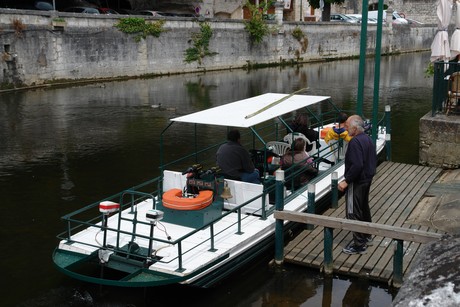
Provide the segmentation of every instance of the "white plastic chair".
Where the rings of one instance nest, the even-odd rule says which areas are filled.
[[[269,141],[271,142],[267,142],[266,145],[267,148],[272,150],[272,152],[276,154],[281,156],[285,154],[291,147],[291,145],[287,143],[283,142],[273,141]]]
[[[287,144],[292,144],[298,137],[303,138],[306,142],[309,141],[307,137],[303,134],[298,132],[292,132],[294,133],[290,133],[284,136],[283,141],[289,143]]]
[[[304,134],[297,132],[293,132],[295,133],[290,133],[285,136],[284,135],[283,141],[284,141],[290,144],[298,138],[301,138],[305,140],[307,147],[312,146],[312,149],[307,153],[311,156],[316,153],[317,149],[316,146],[316,142],[311,142]]]

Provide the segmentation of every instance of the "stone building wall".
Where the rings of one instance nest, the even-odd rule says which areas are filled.
[[[0,50],[3,55],[0,59],[0,84],[39,84],[60,80],[72,80],[142,76],[224,69],[241,68],[251,64],[261,64],[316,61],[354,57],[359,56],[360,26],[352,24],[286,22],[280,26],[274,21],[269,21],[272,31],[259,45],[251,42],[243,22],[236,20],[208,20],[214,33],[208,49],[216,55],[203,58],[202,62],[185,63],[185,50],[193,46],[192,34],[200,32],[200,21],[176,18],[167,20],[164,27],[166,31],[157,38],[150,36],[137,42],[132,35],[124,34],[113,26],[119,19],[113,15],[101,16],[86,16],[69,13],[58,13],[66,22],[65,28],[54,28],[52,23],[56,13],[38,12],[28,15],[23,15],[7,10],[0,11]],[[385,26],[382,41],[382,54],[419,51],[429,49],[436,30],[434,27]],[[368,32],[368,54],[374,54],[376,35],[376,27],[371,27]],[[305,36],[304,42],[299,42],[291,33],[298,27]],[[15,31],[13,24],[15,19],[21,21],[25,28],[21,31]]]
[[[408,18],[425,23],[431,24],[435,24],[437,22],[436,15],[436,7],[437,1],[429,0],[385,0],[383,4],[391,8],[395,11],[402,13]],[[346,5],[337,5],[333,8],[335,12],[351,14],[360,14],[362,11],[362,0],[349,0],[344,3]],[[368,0],[369,5],[378,4],[378,0]]]

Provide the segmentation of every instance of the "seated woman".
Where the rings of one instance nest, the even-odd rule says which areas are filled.
[[[306,114],[298,113],[290,126],[293,132],[297,132],[301,133],[310,140],[311,143],[316,142],[316,146],[317,150],[320,146],[319,139],[319,132],[309,127],[309,122],[308,117]],[[308,152],[312,150],[312,145],[309,145],[306,149],[307,153]]]
[[[301,138],[297,138],[294,142],[294,151],[290,150],[282,157],[280,162],[282,169],[286,170],[294,165],[296,166],[290,169],[290,173],[296,171],[301,168],[305,168],[305,170],[298,175],[294,180],[294,188],[296,188],[307,183],[318,174],[318,169],[313,166],[313,158],[309,157],[308,153],[306,151],[306,145],[305,140]],[[290,189],[290,180],[286,180],[286,184]],[[286,177],[290,175],[287,173]]]

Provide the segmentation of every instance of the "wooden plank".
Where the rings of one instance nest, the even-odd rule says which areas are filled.
[[[286,211],[279,211],[275,210],[274,213],[275,218],[307,224],[313,224],[336,229],[341,229],[358,232],[368,233],[381,236],[389,237],[395,239],[405,240],[423,243],[427,243],[438,239],[442,236],[434,233],[424,232],[405,228],[373,223],[324,216],[300,212]]]

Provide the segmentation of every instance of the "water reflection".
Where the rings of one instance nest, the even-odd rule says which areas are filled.
[[[267,92],[291,92],[308,86],[310,94],[331,96],[334,102],[346,109],[355,110],[357,87],[358,60],[348,60],[339,62],[318,63],[294,67],[273,68],[254,71],[213,72],[69,87],[0,94],[0,189],[3,193],[0,237],[4,253],[0,254],[0,268],[9,284],[4,286],[2,299],[7,306],[26,301],[31,305],[41,297],[63,285],[67,288],[80,287],[94,298],[98,297],[97,288],[71,280],[56,271],[51,262],[51,253],[57,242],[54,236],[64,228],[59,217],[78,208],[158,175],[160,133],[170,118]],[[353,293],[354,282],[338,279],[324,280],[321,274],[299,269],[287,270],[280,275],[268,270],[265,262],[254,266],[258,269],[243,279],[232,279],[211,291],[199,291],[173,287],[147,293],[146,300],[161,296],[165,304],[179,291],[201,306],[220,305],[224,306],[277,304],[319,306],[340,306],[348,288]],[[418,163],[418,119],[429,111],[431,103],[431,80],[425,78],[423,73],[429,58],[429,53],[382,58],[380,110],[387,104],[392,105],[393,147],[393,161],[412,163]],[[176,126],[165,143],[168,158],[174,159],[191,150],[189,140],[193,136],[192,129]],[[367,67],[364,113],[369,117],[371,113],[373,87],[371,58]],[[138,291],[124,289],[120,295],[118,290],[106,290],[126,305],[138,300]],[[200,138],[207,142],[222,139],[224,132],[218,129],[200,129]],[[369,306],[380,306],[375,298],[379,288],[371,285]],[[391,300],[391,296],[382,289],[384,299]],[[360,297],[364,299],[370,293],[365,291]],[[163,109],[151,107],[162,104]],[[103,295],[102,301],[110,299]]]

